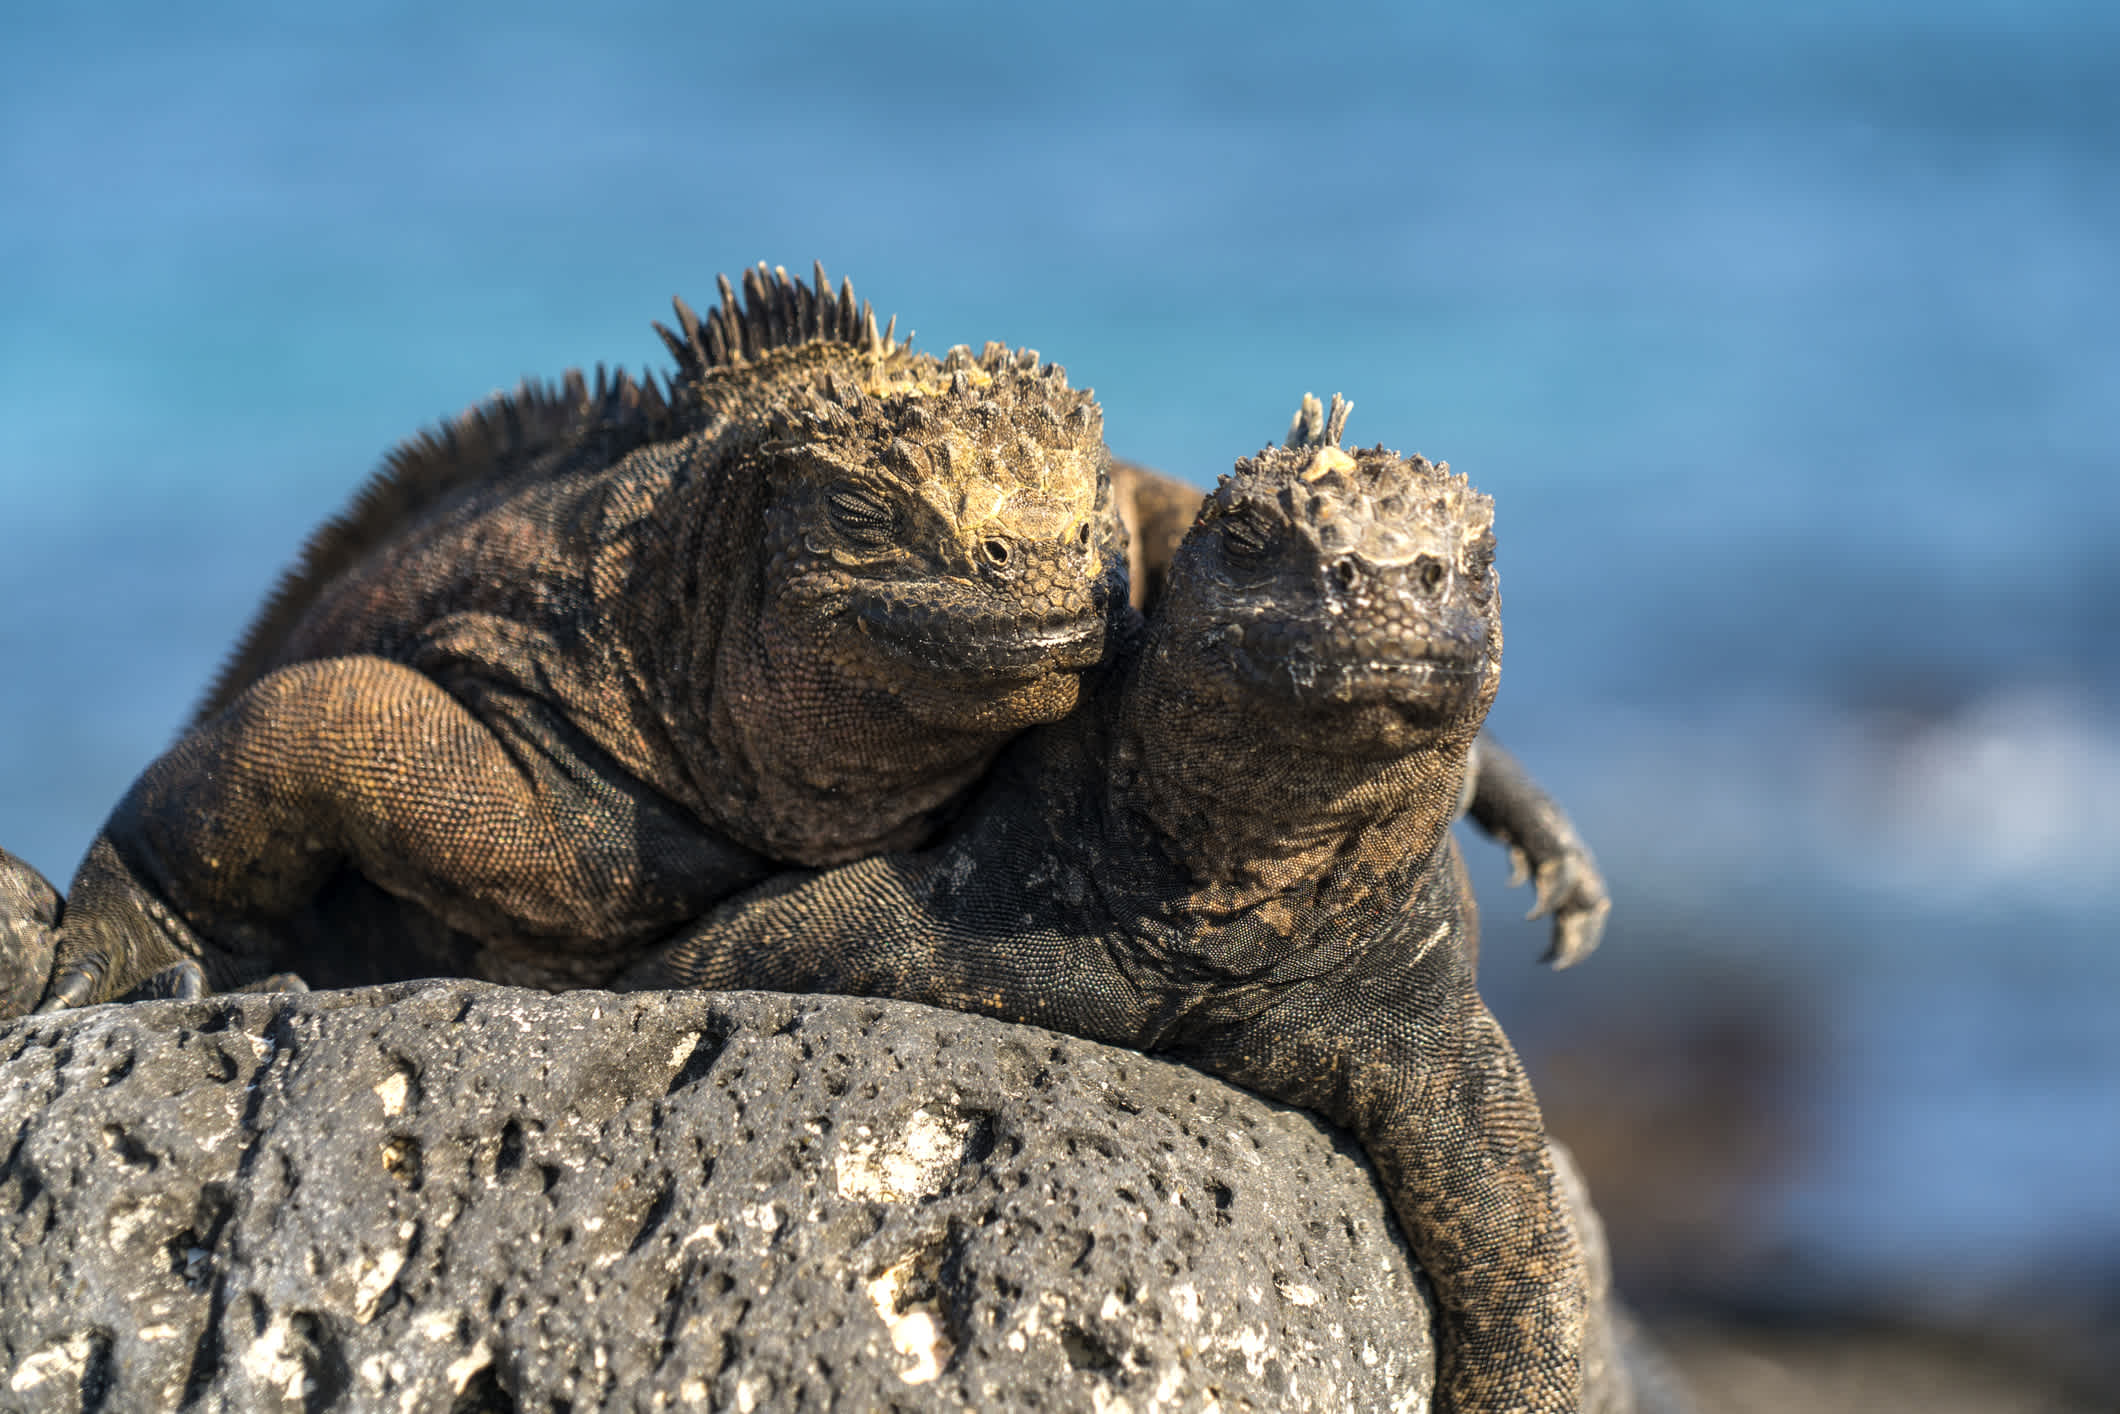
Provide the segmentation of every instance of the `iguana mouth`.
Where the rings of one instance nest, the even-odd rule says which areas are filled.
[[[1052,671],[1079,672],[1097,666],[1106,656],[1107,618],[1101,611],[1058,622],[1029,621],[998,616],[970,615],[871,600],[859,607],[854,620],[869,640],[894,657],[949,676],[982,675],[1033,677]]]
[[[1319,631],[1302,624],[1261,625],[1230,635],[1238,672],[1253,686],[1300,702],[1322,705],[1392,705],[1422,716],[1454,710],[1478,691],[1489,670],[1482,643],[1458,635],[1359,635],[1341,631]]]
[[[1289,664],[1283,671],[1302,696],[1335,704],[1360,705],[1394,705],[1423,714],[1451,711],[1475,694],[1484,676],[1480,664],[1432,661],[1366,662],[1317,667]]]

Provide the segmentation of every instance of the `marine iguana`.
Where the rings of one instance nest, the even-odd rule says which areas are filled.
[[[656,326],[679,365],[664,387],[622,374],[524,387],[398,449],[343,515],[322,527],[265,606],[183,736],[137,780],[92,845],[61,908],[26,864],[0,857],[5,985],[18,1012],[41,960],[55,954],[45,1009],[114,998],[143,983],[186,993],[338,958],[367,969],[319,983],[442,972],[555,988],[602,983],[674,926],[782,867],[829,865],[920,843],[1011,736],[1071,710],[1126,598],[1097,404],[1030,349],[919,355],[818,266],[811,287],[760,265],[703,320],[676,301],[678,331]]]
[[[1011,745],[939,845],[777,881],[725,906],[624,974],[619,986],[812,990],[907,998],[1177,1057],[1266,1095],[1322,1112],[1361,1138],[1435,1291],[1442,1314],[1437,1409],[1488,1414],[1578,1408],[1586,1317],[1584,1262],[1527,1077],[1475,987],[1476,910],[1451,831],[1471,750],[1499,680],[1501,640],[1490,501],[1441,464],[1339,445],[1347,406],[1336,397],[1328,419],[1310,398],[1284,446],[1238,462],[1213,493],[1173,559],[1164,598],[1078,712]]]
[[[1601,940],[1610,909],[1609,891],[1595,858],[1569,816],[1516,759],[1483,730],[1470,754],[1462,809],[1482,831],[1508,849],[1512,867],[1510,887],[1532,882],[1536,892],[1528,920],[1552,914],[1552,940],[1542,960],[1556,969],[1568,968],[1593,953]],[[1159,600],[1178,547],[1204,502],[1203,493],[1189,484],[1136,463],[1114,457],[1110,469],[1114,504],[1125,527],[1131,604],[1146,613]]]

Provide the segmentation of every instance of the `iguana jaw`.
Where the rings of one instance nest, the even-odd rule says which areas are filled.
[[[1006,616],[961,614],[871,598],[857,606],[853,620],[867,641],[893,659],[941,677],[1029,679],[1051,672],[1082,672],[1103,662],[1107,646],[1107,617],[1102,610],[1058,622],[1032,622]]]
[[[1479,695],[1494,669],[1485,652],[1485,627],[1475,615],[1450,611],[1395,633],[1357,613],[1339,612],[1281,616],[1265,612],[1233,617],[1221,635],[1229,653],[1228,669],[1242,691],[1290,710],[1335,714],[1351,709],[1385,708],[1411,723],[1445,723],[1462,713]]]

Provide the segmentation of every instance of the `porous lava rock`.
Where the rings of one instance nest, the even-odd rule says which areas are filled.
[[[1201,1411],[1425,1409],[1433,1378],[1427,1299],[1357,1148],[1331,1127],[1184,1068],[1069,1037],[900,1003],[758,994],[557,995],[452,980],[362,990],[104,1006],[0,1027],[0,1410],[572,1409]]]

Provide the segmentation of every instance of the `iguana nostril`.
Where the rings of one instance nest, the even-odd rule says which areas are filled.
[[[1334,583],[1343,591],[1349,591],[1354,587],[1359,576],[1358,568],[1351,559],[1343,558],[1333,564],[1330,571]]]
[[[1433,556],[1423,555],[1416,559],[1416,575],[1419,586],[1424,593],[1433,595],[1440,591],[1446,577],[1444,568],[1441,562]]]
[[[1010,557],[1010,550],[1006,541],[998,538],[989,538],[982,543],[981,550],[986,561],[997,568],[1006,566]]]

